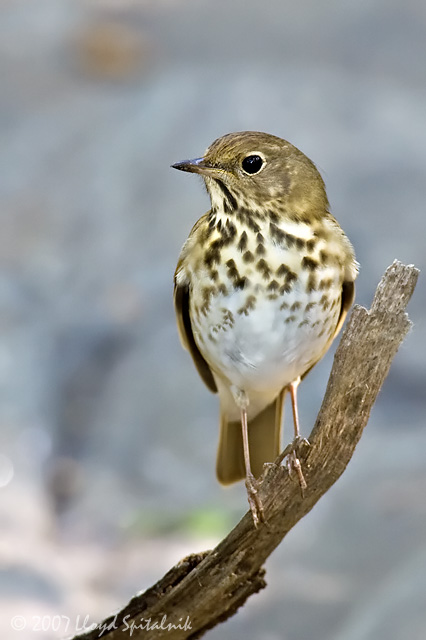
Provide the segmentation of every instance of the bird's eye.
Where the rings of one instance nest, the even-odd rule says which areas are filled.
[[[242,168],[244,172],[248,174],[253,175],[259,172],[262,168],[264,164],[264,161],[262,157],[256,154],[252,154],[254,155],[249,155],[244,158],[242,162]]]

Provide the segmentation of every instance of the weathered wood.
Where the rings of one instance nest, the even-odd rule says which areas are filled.
[[[142,594],[134,597],[121,612],[101,623],[97,629],[79,636],[79,640],[94,640],[101,637],[111,640],[130,636],[131,624],[135,624],[132,635],[134,639],[194,639],[235,613],[248,597],[266,586],[262,565],[288,532],[317,502],[343,473],[361,436],[378,393],[388,373],[392,360],[411,325],[405,309],[417,283],[418,270],[395,261],[387,270],[379,284],[370,310],[355,305],[336,352],[327,390],[315,425],[309,438],[310,446],[300,444],[299,455],[307,485],[303,497],[298,483],[280,462],[284,455],[275,463],[266,465],[259,491],[267,522],[255,530],[250,511],[214,550],[190,556],[171,569],[158,583]],[[176,625],[175,630],[166,625]]]

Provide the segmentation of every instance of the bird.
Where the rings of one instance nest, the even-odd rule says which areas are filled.
[[[264,521],[264,511],[258,490],[264,464],[275,460],[280,453],[284,397],[288,390],[292,400],[295,446],[300,440],[297,397],[298,384],[325,354],[340,330],[354,299],[358,266],[353,246],[331,213],[324,182],[314,163],[290,142],[273,135],[255,131],[243,131],[225,135],[215,140],[201,157],[174,163],[173,168],[202,176],[211,202],[211,209],[196,222],[182,248],[174,276],[174,305],[181,344],[189,352],[202,379],[210,391],[218,394],[220,405],[220,432],[216,469],[218,481],[225,485],[244,479],[255,527]],[[299,480],[304,483],[303,473],[299,470]]]

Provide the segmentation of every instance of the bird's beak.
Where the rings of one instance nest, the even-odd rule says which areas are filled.
[[[218,174],[223,172],[223,169],[214,166],[207,161],[204,157],[197,158],[183,161],[170,165],[174,168],[183,171],[199,174],[203,176],[217,176]]]

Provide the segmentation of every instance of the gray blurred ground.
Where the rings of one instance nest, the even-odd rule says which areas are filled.
[[[165,1],[3,0],[0,6],[1,145],[0,324],[0,556],[1,638],[60,638],[95,622],[152,582],[187,552],[211,547],[247,509],[243,487],[220,488],[213,474],[218,421],[216,399],[204,388],[178,341],[171,300],[173,271],[180,248],[194,221],[209,207],[199,181],[168,169],[171,162],[201,154],[212,139],[232,130],[261,129],[289,139],[317,163],[325,179],[333,211],[352,240],[361,264],[357,301],[369,306],[377,280],[394,258],[425,268],[426,102],[426,4],[413,0],[360,2],[185,0]],[[423,640],[426,636],[426,439],[425,416],[426,303],[422,276],[409,310],[415,326],[398,355],[355,456],[343,478],[288,537],[267,563],[268,587],[225,625],[207,634],[208,639],[319,640]],[[330,353],[308,378],[300,392],[302,422],[308,434],[322,398],[332,358]],[[15,614],[25,616],[25,631],[13,631],[10,621]]]

